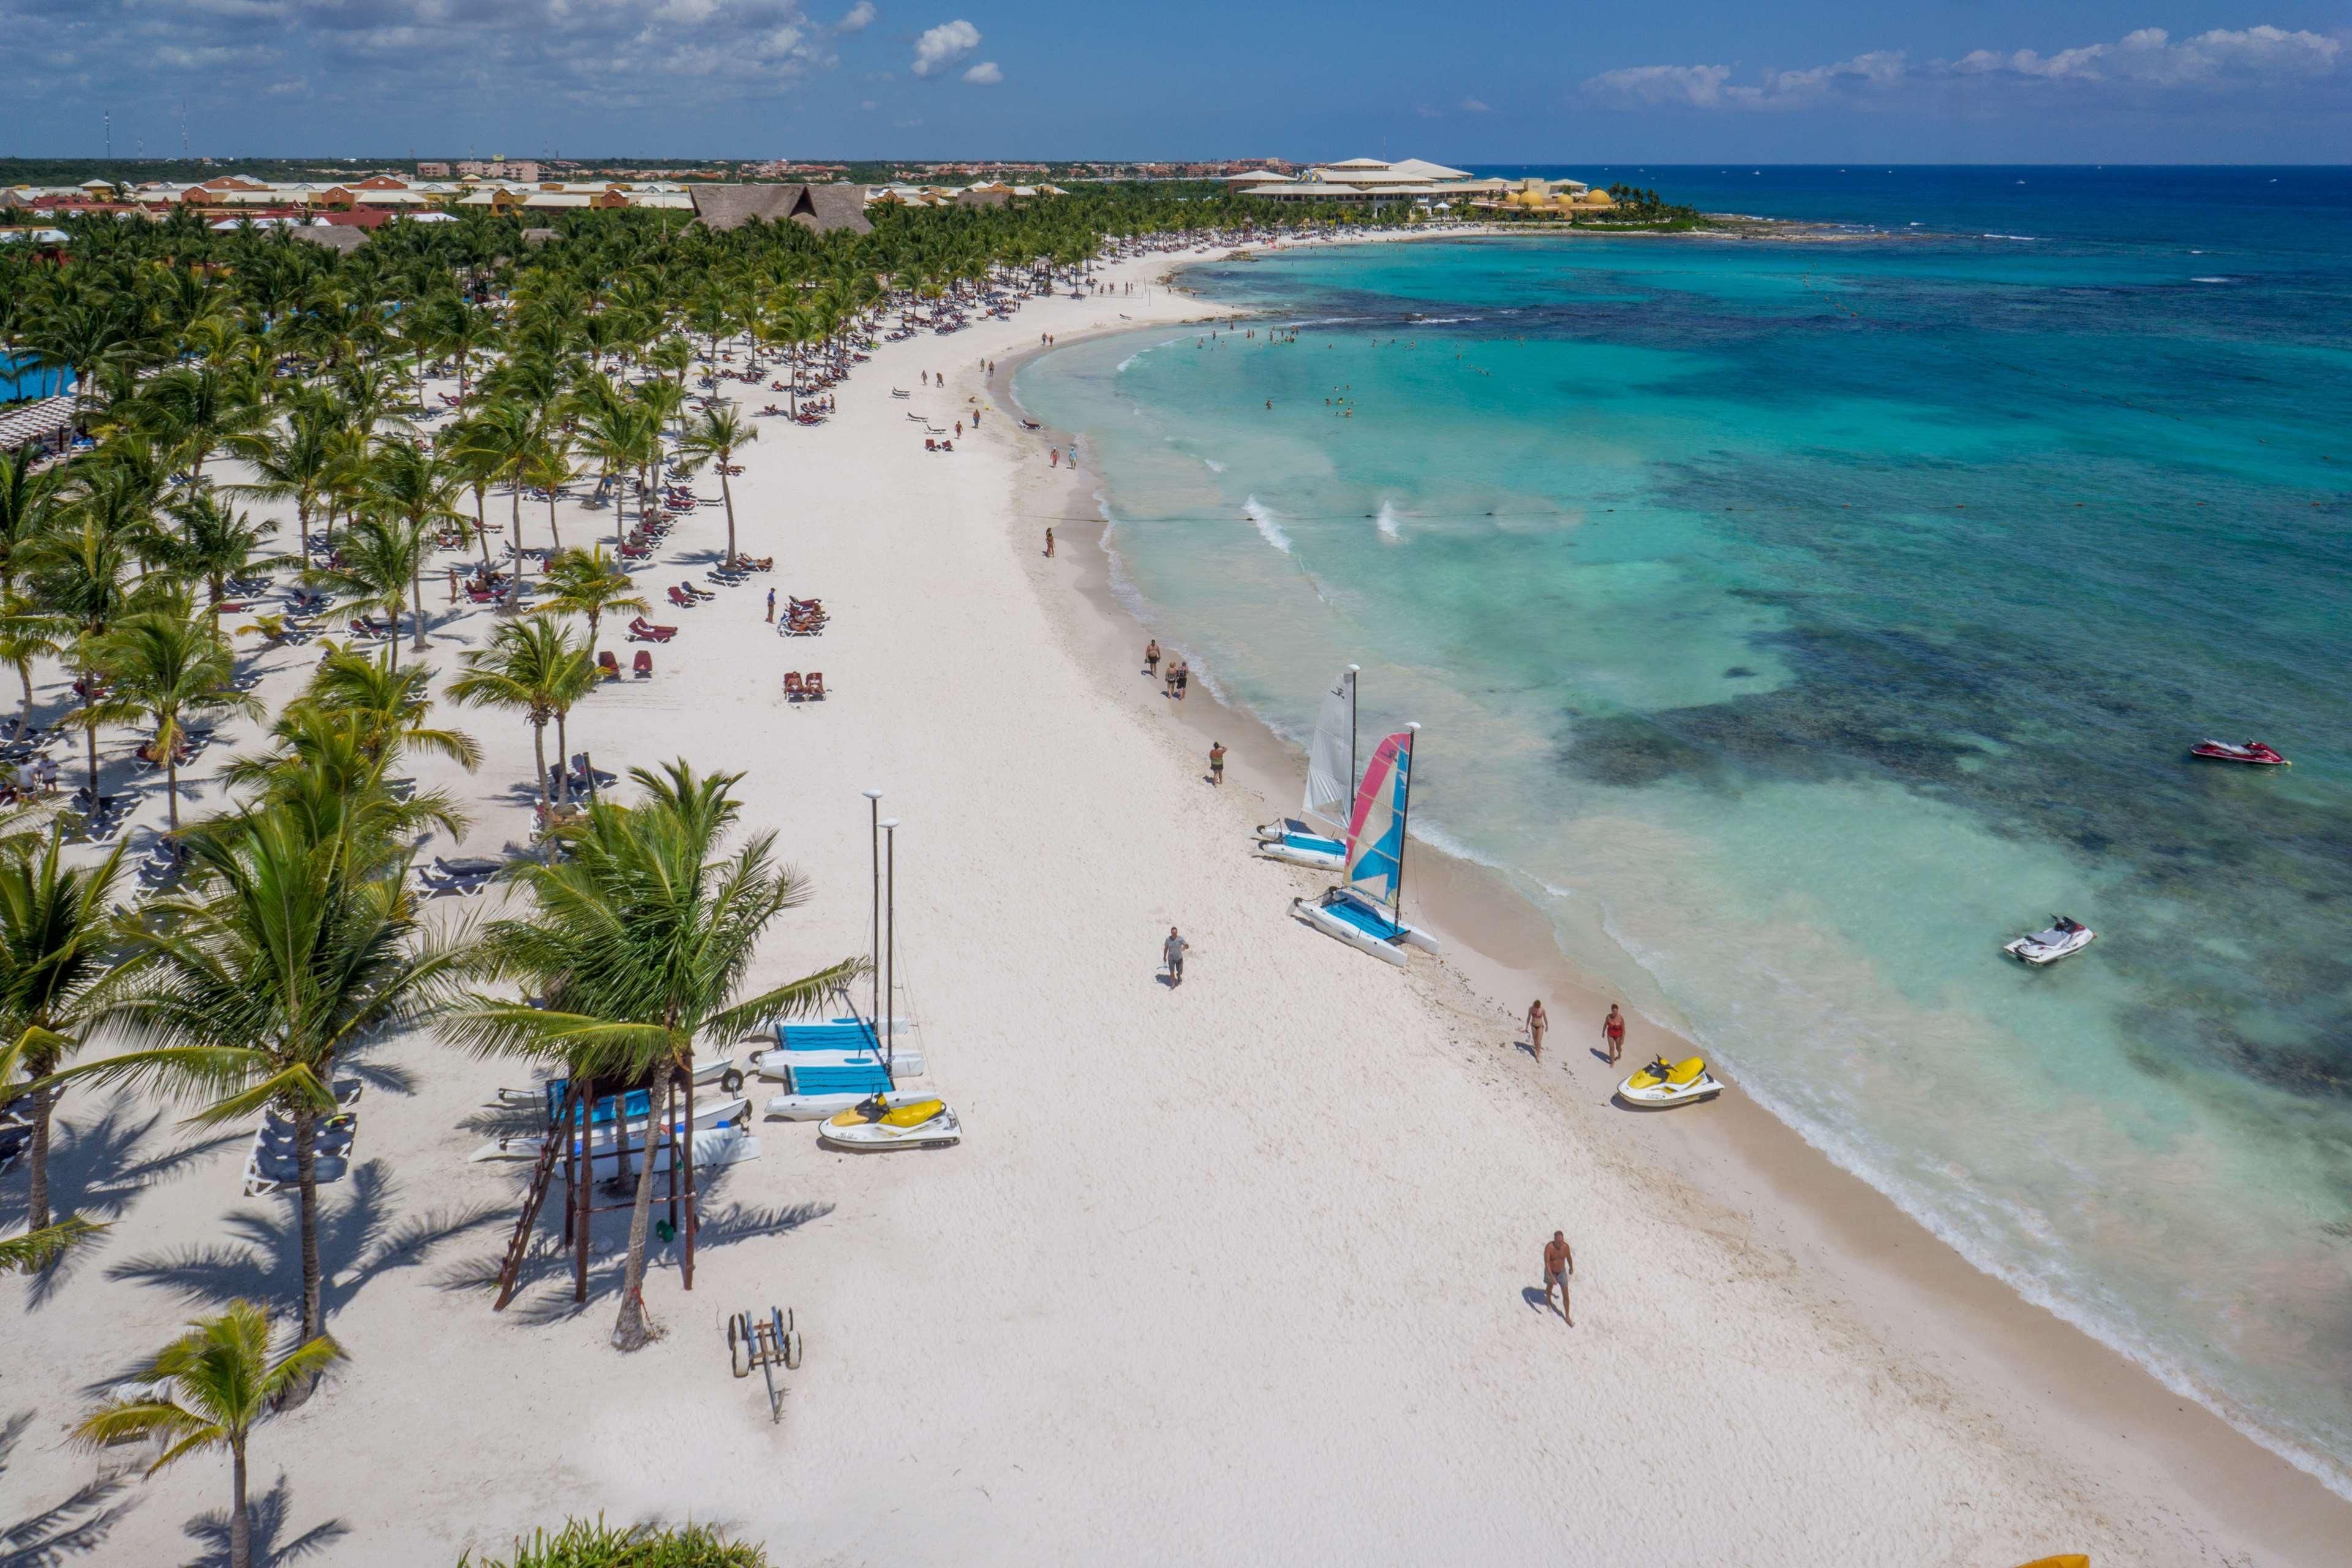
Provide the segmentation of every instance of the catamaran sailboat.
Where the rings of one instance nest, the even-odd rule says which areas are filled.
[[[1420,725],[1412,724],[1381,741],[1358,787],[1349,824],[1340,883],[1316,900],[1294,899],[1293,915],[1328,934],[1400,966],[1407,963],[1407,947],[1435,952],[1441,945],[1435,937],[1402,921],[1402,864],[1408,813],[1412,746]]]
[[[1308,766],[1300,816],[1256,827],[1257,851],[1261,856],[1335,873],[1346,868],[1345,814],[1356,783],[1356,679],[1360,668],[1351,664],[1341,673],[1323,701],[1308,750]]]

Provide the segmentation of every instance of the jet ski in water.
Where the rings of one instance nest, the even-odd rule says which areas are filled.
[[[912,1147],[945,1147],[960,1142],[961,1128],[954,1112],[939,1098],[909,1100],[892,1107],[878,1094],[828,1119],[820,1129],[820,1142],[829,1146],[859,1150]]]
[[[1720,1094],[1723,1085],[1707,1071],[1704,1058],[1694,1057],[1670,1066],[1662,1056],[1624,1080],[1617,1093],[1628,1104],[1643,1107],[1664,1107],[1709,1100]]]
[[[2252,741],[2238,744],[2208,739],[2192,747],[2189,753],[2195,757],[2264,766],[2292,766],[2289,760],[2266,744]]]
[[[2003,951],[2021,961],[2038,966],[2047,965],[2079,952],[2095,940],[2096,932],[2064,915],[2053,915],[2052,927],[2042,931],[2017,938],[2003,945]]]

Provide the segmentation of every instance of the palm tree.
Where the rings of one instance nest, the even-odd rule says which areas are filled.
[[[73,1429],[76,1441],[94,1451],[127,1440],[161,1436],[168,1445],[146,1473],[151,1476],[192,1453],[226,1447],[231,1457],[230,1568],[253,1568],[252,1521],[247,1500],[248,1447],[254,1429],[346,1352],[331,1339],[309,1335],[275,1360],[270,1353],[271,1324],[266,1307],[238,1300],[216,1316],[192,1321],[187,1333],[157,1353],[142,1376],[163,1390],[146,1398],[118,1401],[91,1414]]]
[[[201,364],[174,366],[159,374],[142,390],[137,402],[170,448],[188,461],[186,489],[192,496],[199,485],[205,462],[233,437],[258,432],[269,417],[255,386],[235,365],[208,362]]]
[[[16,733],[20,739],[29,726],[35,700],[32,675],[36,659],[59,652],[58,622],[27,595],[15,589],[0,590],[0,660],[18,672],[23,690],[23,704],[16,720]]]
[[[421,575],[428,531],[436,534],[443,523],[465,521],[454,507],[460,480],[452,468],[415,437],[404,436],[385,441],[374,452],[366,481],[372,503],[402,521],[417,544],[412,554],[412,602],[415,609],[414,649],[420,654],[427,648],[426,618]]]
[[[11,1068],[0,1079],[9,1082],[19,1069],[36,1081],[25,1096],[32,1103],[27,1226],[36,1232],[50,1225],[47,1163],[55,1095],[45,1080],[78,1044],[89,1019],[92,993],[110,970],[109,951],[113,942],[112,901],[124,848],[119,844],[95,867],[76,868],[64,863],[62,827],[53,824],[41,854],[0,856],[0,1029],[10,1045]]]
[[[615,397],[589,407],[578,424],[583,447],[599,461],[604,479],[612,487],[615,514],[616,549],[625,542],[625,513],[619,485],[620,476],[638,470],[648,459],[648,448],[657,449],[658,435],[654,411],[635,402]],[[639,517],[643,519],[647,500],[641,489]]]
[[[48,1226],[29,1230],[26,1235],[0,1239],[0,1273],[35,1273],[46,1268],[73,1245],[108,1227],[75,1215]]]
[[[333,478],[338,458],[333,420],[326,410],[306,403],[290,408],[284,428],[231,438],[228,447],[255,469],[255,479],[231,487],[235,490],[268,500],[290,500],[296,503],[301,546],[306,557],[310,549],[309,526],[312,511]]]
[[[257,699],[230,686],[235,671],[235,658],[208,616],[201,624],[186,615],[159,610],[127,616],[97,643],[94,663],[109,687],[106,695],[90,704],[93,723],[152,719],[154,753],[166,770],[169,830],[177,833],[177,749],[185,736],[185,718],[197,713],[234,712],[255,718],[267,711]]]
[[[727,400],[708,410],[688,426],[679,446],[681,457],[708,458],[714,459],[719,472],[728,525],[727,564],[731,569],[737,559],[735,523],[728,468],[733,451],[758,439],[758,428],[740,417],[732,400]]]
[[[466,424],[459,437],[471,455],[512,489],[512,540],[515,560],[509,597],[509,605],[520,605],[524,565],[520,511],[525,472],[540,449],[540,433],[534,421],[517,405],[501,402],[492,404]]]
[[[551,550],[560,552],[562,549],[557,513],[558,490],[580,476],[581,470],[571,461],[571,438],[558,429],[551,432],[524,469],[523,478],[528,484],[545,492],[549,510]]]
[[[629,1085],[681,1075],[689,1085],[697,1040],[732,1041],[747,1030],[814,1008],[863,968],[854,958],[746,996],[746,980],[755,949],[775,917],[804,900],[808,888],[796,872],[772,863],[773,834],[760,834],[730,857],[719,849],[740,809],[729,792],[740,774],[698,775],[682,762],[631,773],[646,797],[634,808],[596,801],[578,825],[563,830],[567,855],[557,862],[522,867],[518,878],[534,905],[528,918],[498,921],[486,930],[482,953],[490,974],[520,978],[544,1005],[474,994],[455,1010],[444,1031],[454,1043],[480,1053],[524,1055],[563,1064],[573,1077]],[[655,1160],[640,1163],[614,1347],[635,1351],[650,1338],[642,1296]]]
[[[111,623],[133,607],[133,564],[120,535],[110,531],[96,517],[86,514],[76,523],[44,535],[27,552],[33,598],[77,632],[73,660],[81,669],[86,695],[96,693],[96,647]],[[100,803],[96,724],[88,726],[89,801],[94,813]]]
[[[226,599],[227,581],[233,576],[278,564],[278,557],[262,557],[257,552],[277,531],[276,522],[251,523],[248,515],[211,496],[194,492],[170,510],[182,529],[163,554],[163,563],[175,574],[205,581],[210,604],[216,608]]]
[[[89,389],[101,368],[123,359],[135,322],[128,300],[100,289],[90,295],[68,300],[35,321],[26,337],[43,364],[70,370],[75,374],[74,416],[76,426],[80,426]]]
[[[425,722],[433,700],[429,689],[431,672],[417,665],[398,671],[350,649],[333,648],[322,658],[305,692],[292,704],[354,721],[362,749],[371,756],[384,757],[404,748],[433,752],[472,772],[481,762],[480,746],[464,731],[433,727]]]
[[[587,622],[589,647],[594,647],[603,613],[625,610],[642,614],[650,608],[648,601],[635,592],[633,579],[620,569],[601,544],[590,550],[565,551],[551,560],[543,583],[551,593],[543,606],[548,613],[583,616]]]
[[[205,1127],[245,1121],[273,1106],[291,1120],[298,1179],[303,1342],[322,1337],[315,1142],[320,1120],[337,1110],[331,1078],[341,1053],[359,1041],[430,1016],[467,961],[461,940],[428,937],[405,883],[413,852],[385,830],[385,817],[353,807],[351,796],[303,797],[299,791],[205,825],[188,836],[189,892],[153,899],[117,928],[128,957],[108,993],[104,1016],[128,1036],[132,1048],[104,1060],[67,1069],[56,1078],[150,1081],[202,1102],[191,1121]]]
[[[541,615],[501,626],[489,647],[465,653],[466,672],[450,682],[446,694],[459,705],[495,707],[522,712],[532,727],[538,790],[542,806],[550,800],[544,742],[544,727],[594,687],[595,674],[587,646],[574,642],[551,616]]]
[[[52,526],[60,510],[66,473],[62,468],[37,468],[34,451],[29,447],[17,451],[0,450],[0,593],[14,589],[20,568],[17,557],[24,548]]]
[[[306,582],[352,595],[351,608],[362,610],[383,609],[392,623],[392,634],[383,640],[388,661],[396,669],[398,647],[397,622],[409,606],[411,595],[421,575],[421,561],[430,549],[424,528],[404,519],[371,517],[359,520],[347,530],[340,552],[340,564],[311,569],[302,574]],[[422,602],[417,606],[421,639]]]

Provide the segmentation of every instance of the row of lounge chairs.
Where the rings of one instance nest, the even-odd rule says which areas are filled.
[[[622,679],[622,671],[612,650],[600,650],[597,656],[597,664],[600,679],[615,682]],[[654,661],[649,649],[640,648],[635,651],[633,661],[633,672],[636,679],[648,679],[654,674]]]
[[[803,675],[797,672],[786,671],[782,677],[782,690],[785,697],[792,700],[824,700],[827,695],[822,671],[811,671]]]
[[[295,1186],[299,1181],[293,1118],[275,1107],[267,1110],[254,1135],[242,1177],[245,1196],[265,1195]],[[342,1079],[333,1085],[338,1110],[321,1120],[314,1133],[313,1178],[320,1183],[338,1182],[348,1173],[351,1152],[356,1136],[357,1114],[352,1108],[359,1100],[363,1086],[359,1079]]]

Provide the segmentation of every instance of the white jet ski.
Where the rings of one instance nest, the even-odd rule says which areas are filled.
[[[2095,931],[2066,916],[2053,914],[2052,926],[2042,931],[2016,938],[2003,945],[2004,952],[2023,962],[2038,966],[2046,966],[2081,952],[2095,939]]]
[[[1670,1065],[1661,1057],[1625,1079],[1617,1091],[1620,1098],[1631,1105],[1651,1108],[1693,1103],[1717,1097],[1724,1086],[1708,1072],[1704,1058],[1696,1057]]]
[[[960,1142],[961,1126],[953,1110],[936,1096],[909,1100],[902,1096],[895,1106],[877,1094],[826,1120],[819,1129],[820,1142],[827,1146],[861,1151],[898,1148],[945,1147]]]

